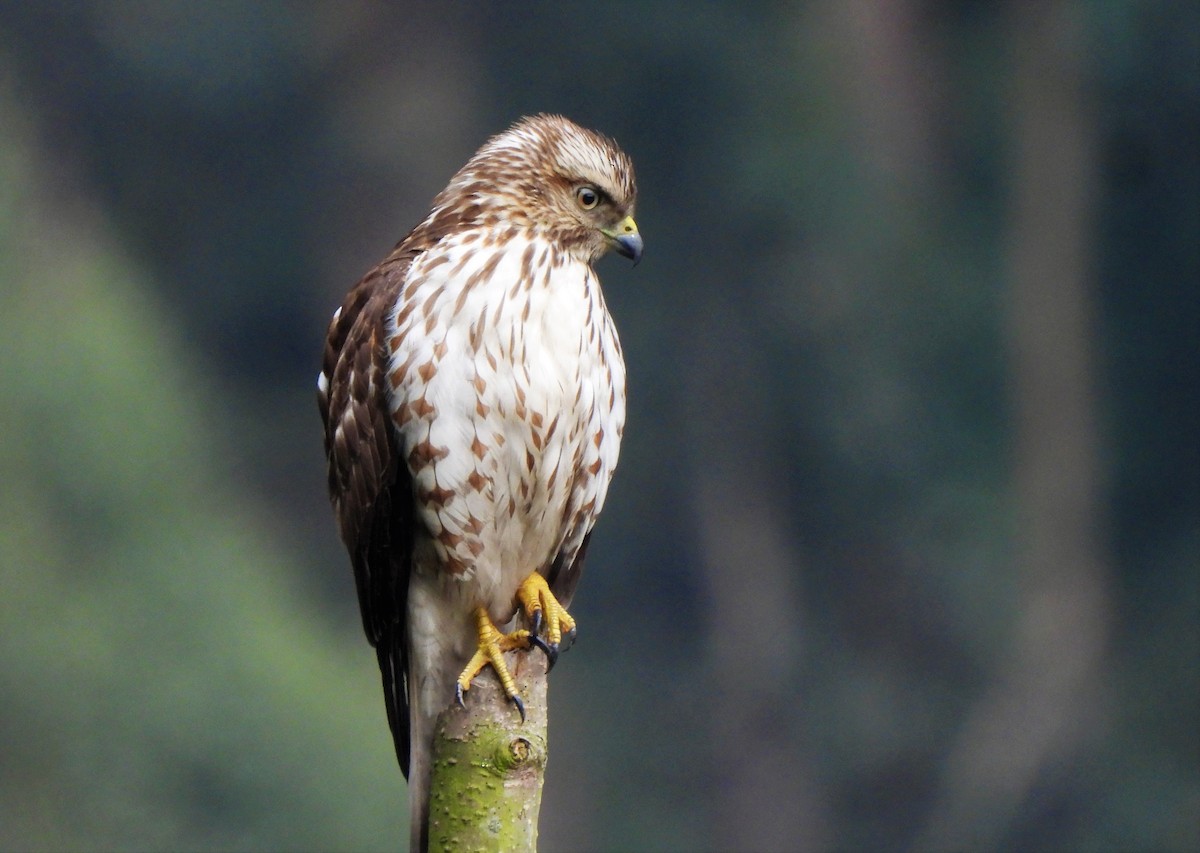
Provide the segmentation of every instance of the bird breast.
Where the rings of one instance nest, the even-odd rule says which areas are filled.
[[[516,585],[533,570],[544,570],[561,550],[575,551],[601,509],[616,462],[625,409],[624,367],[616,334],[592,269],[544,240],[511,233],[498,238],[470,232],[446,239],[414,260],[388,327],[389,371],[392,415],[414,483],[417,511],[426,535],[421,546],[438,571],[472,582],[496,617],[507,622]]]

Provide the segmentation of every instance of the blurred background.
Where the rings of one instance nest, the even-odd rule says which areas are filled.
[[[1200,358],[1200,6],[1191,0],[1131,2],[510,3],[0,1],[0,849],[385,850],[404,846],[406,789],[392,754],[374,657],[362,636],[350,569],[327,504],[315,381],[326,323],[346,290],[425,214],[429,201],[481,142],[523,114],[554,110],[617,138],[637,164],[646,259],[635,271],[616,258],[599,267],[628,361],[630,408],[622,461],[574,609],[582,635],[551,679],[551,757],[541,819],[543,850],[1194,850],[1200,847]]]

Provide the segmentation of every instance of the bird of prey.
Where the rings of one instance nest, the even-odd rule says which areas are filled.
[[[329,326],[318,385],[331,503],[353,567],[365,631],[377,654],[396,753],[410,784],[413,849],[425,849],[433,722],[490,665],[522,717],[523,707],[501,651],[537,644],[553,658],[576,625],[566,610],[580,577],[587,544],[613,476],[625,419],[625,369],[619,340],[592,265],[610,249],[637,262],[644,246],[633,217],[636,189],[631,161],[613,140],[553,114],[525,118],[484,144],[433,201],[429,215],[350,291]],[[522,608],[532,629],[505,632]]]

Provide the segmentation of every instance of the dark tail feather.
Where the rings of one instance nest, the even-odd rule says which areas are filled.
[[[429,838],[429,808],[432,761],[433,734],[437,713],[431,714],[421,709],[420,702],[414,701],[408,708],[409,715],[406,728],[409,733],[411,764],[407,769],[410,807],[410,853],[424,853],[428,850]]]
[[[424,853],[428,847],[428,809],[430,766],[429,736],[424,721],[417,719],[416,709],[410,706],[406,685],[408,661],[403,640],[389,638],[377,645],[377,655],[382,677],[388,722],[392,733],[397,759],[407,780],[410,805],[410,853]]]
[[[392,734],[397,758],[406,779],[410,770],[410,737],[408,699],[405,681],[407,664],[403,637],[384,636],[376,647],[378,661],[381,672],[388,724]]]

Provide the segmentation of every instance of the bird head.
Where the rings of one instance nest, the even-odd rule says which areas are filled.
[[[445,206],[457,195],[459,211],[469,210],[473,217],[485,223],[492,217],[538,231],[578,260],[590,264],[610,249],[638,263],[644,244],[633,216],[636,199],[636,184],[631,160],[613,140],[556,115],[541,114],[523,119],[504,132],[490,139],[469,161],[434,204]]]

